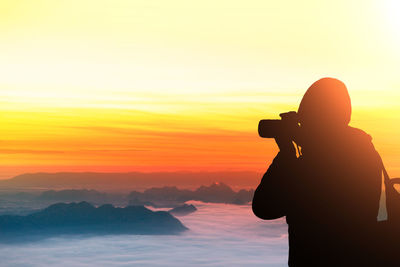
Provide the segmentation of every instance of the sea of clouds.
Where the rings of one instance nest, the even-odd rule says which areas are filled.
[[[0,244],[0,266],[6,266],[287,266],[288,243],[287,238],[287,226],[283,219],[272,221],[262,221],[253,215],[250,206],[245,206],[218,204],[211,204],[191,201],[199,210],[187,216],[178,217],[190,230],[175,236],[114,235],[91,237],[66,236],[31,242],[10,244]]]

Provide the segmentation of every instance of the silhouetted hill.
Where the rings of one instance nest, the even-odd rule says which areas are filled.
[[[221,181],[228,184],[242,188],[251,188],[257,186],[260,178],[260,174],[255,172],[163,172],[143,173],[139,172],[119,173],[90,173],[92,172],[76,173],[63,172],[61,173],[43,173],[23,174],[7,180],[0,180],[0,190],[28,190],[69,189],[94,189],[104,191],[121,191],[142,190],[149,187],[178,185],[182,187],[192,188],[211,183],[215,181]]]
[[[77,202],[84,201],[100,203],[107,201],[108,197],[106,193],[99,192],[95,190],[91,190],[83,189],[80,190],[76,189],[69,189],[67,190],[62,190],[58,191],[52,190],[46,191],[40,194],[37,198],[38,200],[47,201],[55,201],[59,202],[63,201],[72,202]]]
[[[30,234],[44,236],[58,234],[176,234],[187,229],[180,221],[167,212],[161,211],[154,212],[142,206],[130,206],[123,208],[117,208],[109,204],[103,205],[97,208],[86,202],[78,203],[58,203],[50,206],[40,211],[26,216],[8,215],[4,215],[0,216],[0,237],[7,238],[15,236],[25,236]]]
[[[187,215],[196,211],[197,209],[194,205],[190,204],[183,204],[183,205],[176,207],[168,211],[170,213],[176,216],[183,216]]]
[[[245,190],[243,189],[238,192],[233,191],[229,186],[223,183],[214,183],[209,186],[201,186],[195,190],[179,189],[176,187],[165,187],[148,189],[143,192],[132,191],[128,196],[129,203],[133,205],[148,205],[156,207],[175,207],[181,205],[185,202],[191,200],[196,200],[205,202],[216,203],[239,204],[246,204],[251,201],[255,190]]]
[[[193,195],[196,199],[193,200],[199,200],[204,202],[221,203],[232,203],[236,198],[236,192],[235,192],[227,185],[221,182],[219,183],[214,183],[209,186],[202,186],[193,192]],[[245,202],[248,202],[252,199],[248,199],[250,200]]]

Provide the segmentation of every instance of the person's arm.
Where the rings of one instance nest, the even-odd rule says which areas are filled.
[[[293,144],[291,143],[291,147],[284,143],[277,141],[278,144],[281,150],[275,158],[262,179],[260,184],[255,191],[252,204],[253,213],[259,218],[267,220],[276,219],[285,216],[287,213],[288,202],[290,186],[288,179],[290,177],[297,160]]]

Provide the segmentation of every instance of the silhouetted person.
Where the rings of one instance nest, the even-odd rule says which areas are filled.
[[[337,79],[325,78],[314,83],[306,92],[300,104],[297,114],[299,125],[294,134],[285,133],[275,138],[280,150],[256,189],[252,205],[254,214],[260,218],[268,220],[275,219],[285,216],[289,229],[289,266],[366,266],[375,265],[374,233],[377,222],[381,189],[381,167],[378,155],[372,144],[370,136],[361,130],[348,126],[351,116],[351,101],[345,85]],[[296,149],[292,140],[302,148],[296,157]]]

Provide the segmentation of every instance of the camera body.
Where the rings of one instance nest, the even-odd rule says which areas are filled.
[[[260,137],[265,138],[274,138],[284,136],[294,137],[299,127],[299,122],[298,115],[294,110],[289,112],[280,114],[281,120],[270,120],[266,119],[264,120],[260,120],[258,127],[258,132]]]

